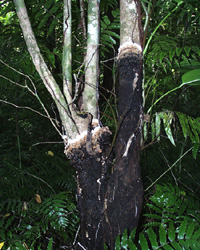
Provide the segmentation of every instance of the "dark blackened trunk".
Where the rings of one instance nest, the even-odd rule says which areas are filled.
[[[104,198],[106,193],[108,180],[108,162],[106,158],[110,147],[110,132],[108,127],[102,127],[97,130],[97,132],[92,134],[92,152],[88,153],[88,151],[84,139],[81,144],[82,145],[78,145],[69,152],[67,152],[67,156],[71,158],[71,162],[76,169],[77,179],[77,190],[78,206],[80,221],[80,237],[76,245],[76,250],[103,250],[104,241],[103,232],[104,208]]]
[[[125,229],[131,230],[137,226],[142,206],[143,190],[140,172],[140,144],[142,121],[142,53],[140,47],[132,43],[125,43],[120,49],[118,61],[119,77],[119,125],[120,127],[116,142],[116,161],[110,181],[107,189],[107,193],[105,198],[106,202],[104,226],[105,238],[111,249],[114,249],[114,245],[115,239],[118,234],[122,234]]]
[[[137,226],[142,206],[143,190],[140,172],[140,144],[142,121],[142,51],[138,45],[131,43],[125,43],[120,49],[118,61],[119,75],[119,130],[116,142],[115,159],[115,166],[110,170],[107,157],[110,149],[109,138],[109,131],[107,127],[100,128],[99,132],[92,139],[92,147],[94,154],[88,154],[84,143],[76,149],[72,149],[71,156],[72,162],[76,168],[77,172],[77,185],[78,207],[80,214],[80,221],[81,231],[79,240],[76,249],[81,250],[85,249],[90,250],[104,250],[104,242],[108,245],[111,250],[114,250],[115,240],[118,234],[122,234],[125,229],[131,230]]]

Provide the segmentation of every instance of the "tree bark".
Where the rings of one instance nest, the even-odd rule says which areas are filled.
[[[142,53],[140,48],[135,44],[128,43],[123,45],[120,49],[118,61],[119,79],[119,109],[118,107],[119,119],[118,124],[120,126],[116,142],[115,151],[115,164],[113,168],[113,173],[110,179],[105,199],[107,203],[105,211],[106,211],[106,216],[104,221],[105,233],[105,237],[106,241],[110,247],[110,249],[114,249],[114,245],[117,234],[122,234],[125,229],[131,230],[137,226],[142,206],[143,192],[140,170],[140,144],[142,124]]]
[[[140,144],[142,124],[143,121],[142,116],[142,52],[141,47],[134,43],[129,42],[120,47],[118,60],[119,78],[119,118],[118,122],[119,126],[119,130],[116,142],[115,157],[115,164],[113,165],[108,155],[110,150],[109,131],[107,127],[98,128],[91,134],[93,155],[88,154],[84,142],[80,145],[77,145],[77,149],[67,150],[66,153],[71,160],[77,172],[77,185],[78,207],[80,215],[81,238],[77,245],[76,249],[99,250],[104,250],[104,241],[109,247],[109,249],[114,250],[115,240],[118,234],[122,234],[125,229],[131,230],[137,226],[142,206],[143,190],[140,172]]]
[[[99,1],[95,0],[89,1],[88,40],[86,63],[86,83],[83,93],[83,108],[85,112],[81,113],[76,111],[73,106],[69,107],[71,99],[71,90],[65,85],[63,94],[54,79],[46,65],[36,42],[31,26],[25,6],[24,0],[15,0],[16,8],[27,46],[36,68],[49,92],[57,105],[66,134],[63,138],[66,145],[65,150],[65,154],[69,158],[76,169],[77,177],[77,187],[78,207],[80,215],[80,238],[77,243],[76,249],[81,250],[103,250],[105,242],[111,250],[114,250],[115,240],[118,234],[122,234],[125,229],[131,230],[136,227],[139,219],[142,203],[143,192],[140,171],[140,165],[139,160],[141,131],[143,119],[142,108],[142,50],[140,46],[139,37],[140,30],[138,24],[137,1],[121,0],[120,7],[124,12],[121,13],[121,26],[120,30],[121,36],[121,44],[118,57],[119,84],[118,123],[114,162],[111,157],[110,132],[108,127],[101,127],[98,115],[98,60],[99,32]],[[66,25],[63,32],[72,32],[68,29],[70,10],[70,1],[65,1],[67,11],[64,15],[64,21]],[[70,83],[71,79],[68,78],[68,74],[71,70],[67,64],[64,67],[64,83]],[[65,51],[63,52],[64,58],[70,52],[70,47],[65,39]]]

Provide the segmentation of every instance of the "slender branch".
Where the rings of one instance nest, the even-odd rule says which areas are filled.
[[[186,151],[181,157],[178,157],[180,158],[176,160],[174,164],[171,165],[173,166],[171,166],[162,174],[148,187],[144,190],[147,191],[154,185],[156,185],[154,184],[158,182],[157,181],[161,179],[164,175],[174,167],[183,157],[193,149],[193,147],[192,147]]]
[[[86,112],[90,112],[93,116],[94,119],[98,119],[98,97],[97,92],[98,92],[99,70],[99,34],[100,30],[99,17],[99,1],[97,0],[90,0],[88,3],[88,25],[87,50],[85,60],[85,81],[86,83],[84,87],[83,96],[83,107],[82,107]]]
[[[151,35],[148,40],[143,52],[143,54],[144,56],[152,39],[158,29],[167,18],[175,11],[176,11],[176,10],[179,6],[179,5],[183,3],[183,1],[179,2],[175,8],[164,17],[154,30],[151,34]]]
[[[0,75],[0,77],[4,78],[5,79],[18,86],[18,87],[27,88],[29,92],[37,98],[41,105],[47,115],[48,116],[43,115],[37,111],[34,110],[28,107],[21,107],[14,104],[6,101],[4,100],[0,100],[0,101],[14,106],[18,108],[24,108],[28,109],[45,117],[49,119],[53,126],[61,137],[62,139],[63,137],[63,135],[62,135],[54,122],[55,121],[58,125],[58,121],[55,119],[51,118],[47,110],[37,93],[37,91],[35,85],[29,76],[26,75],[22,73],[11,67],[2,61],[1,61],[2,63],[10,68],[16,72],[28,78],[30,81],[33,87],[35,92],[34,92],[29,88],[27,84],[23,85],[20,84],[15,82],[8,78],[4,76]]]
[[[72,63],[71,44],[71,38],[72,34],[71,25],[72,20],[71,13],[71,0],[64,0],[63,22],[63,49],[62,60],[63,80],[63,89],[65,97],[68,103],[71,103],[72,101],[72,66],[71,68]]]
[[[157,99],[151,106],[148,110],[147,113],[149,113],[156,104],[163,98],[172,92],[173,92],[187,84],[191,83],[189,82],[185,82],[187,83],[182,83],[181,85],[170,90]],[[199,80],[198,78],[197,82]]]
[[[39,180],[45,184],[52,190],[54,194],[56,193],[54,189],[51,187],[53,186],[51,186],[45,181],[39,177],[35,175],[29,173],[23,170],[16,168],[16,169],[24,174],[26,174],[32,177],[34,177],[34,178]]]
[[[30,22],[24,0],[14,0],[15,6],[16,6],[16,10],[22,30],[24,38],[28,48],[28,50],[32,58],[34,64],[45,86],[51,95],[57,106],[60,116],[64,129],[66,132],[67,136],[72,137],[77,135],[78,133],[75,127],[74,121],[70,115],[69,109],[65,99],[64,96],[60,90],[60,89],[48,68],[42,56],[35,38]]]
[[[81,14],[80,12],[81,16],[81,21],[80,19],[82,29],[83,31],[83,39],[86,40],[86,30],[85,15],[84,0],[80,0],[80,8]]]
[[[15,107],[19,109],[26,109],[30,110],[35,113],[39,114],[39,115],[48,119],[49,119],[49,117],[43,114],[38,111],[26,106],[19,106],[13,103],[9,102],[5,100],[0,99],[0,102],[2,102],[6,104],[8,104]],[[58,121],[56,119],[52,118],[51,119],[56,121],[57,123]]]
[[[44,144],[61,144],[62,143],[63,145],[63,141],[59,141],[57,142],[39,142],[32,145],[32,147]]]

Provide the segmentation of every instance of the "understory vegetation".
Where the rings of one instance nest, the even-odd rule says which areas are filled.
[[[116,238],[116,249],[166,249],[200,249],[200,168],[199,164],[200,128],[200,46],[200,23],[199,0],[167,0],[150,1],[142,0],[144,36],[144,109],[143,137],[141,144],[141,164],[144,189],[144,205],[138,228],[130,232],[125,231]],[[41,81],[28,53],[18,22],[13,1],[1,0],[0,17],[0,169],[0,249],[41,250],[73,249],[79,237],[79,218],[76,206],[76,186],[75,171],[65,156],[63,143],[44,112],[44,106],[62,131],[56,107]],[[103,0],[101,4],[100,85],[99,90],[100,98],[99,103],[102,123],[108,126],[112,132],[113,148],[116,134],[119,128],[117,122],[117,85],[116,58],[119,45],[119,3],[114,0]],[[26,3],[33,29],[45,60],[58,83],[62,85],[61,63],[62,59],[62,29],[63,7],[60,1],[49,0],[41,1],[31,0]],[[80,10],[78,1],[72,1],[73,21],[73,73],[79,80],[84,73],[81,63],[85,52],[85,43],[80,25]]]

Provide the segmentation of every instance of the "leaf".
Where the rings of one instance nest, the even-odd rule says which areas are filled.
[[[158,243],[157,240],[156,235],[152,228],[150,227],[147,231],[149,237],[150,243],[151,241],[151,245],[153,248],[157,248],[158,247]]]
[[[195,228],[195,223],[190,223],[188,228],[186,232],[186,239],[188,239],[192,238],[193,233]]]
[[[46,13],[41,20],[38,26],[38,29],[41,29],[45,24],[51,15],[49,14],[51,13]]]
[[[55,154],[51,151],[48,151],[47,154],[53,157],[54,155]]]
[[[112,44],[116,44],[116,41],[112,38],[113,37],[106,34],[105,33],[103,37],[105,40],[106,41]]]
[[[174,114],[173,116],[173,112],[167,112],[169,113],[165,113],[163,117],[164,128],[168,138],[175,147],[175,144],[172,133],[170,125],[171,125],[173,118]]]
[[[200,229],[198,230],[193,234],[192,239],[195,239],[198,240],[196,239],[200,240]]]
[[[169,225],[168,235],[168,239],[171,241],[174,241],[175,239],[175,230],[174,226],[172,222],[169,223],[170,227]]]
[[[60,7],[61,9],[61,5],[59,1],[58,1],[54,4],[53,5],[53,6],[50,10],[49,12],[52,14],[56,12]]]
[[[52,250],[53,242],[53,238],[51,237],[48,243],[47,250]]]
[[[0,244],[0,248],[1,250],[4,244],[4,242],[1,242]]]
[[[172,61],[175,54],[175,49],[173,48],[169,50],[169,57],[171,61]]]
[[[148,250],[149,249],[148,245],[147,240],[146,240],[144,235],[140,233],[139,236],[139,242],[143,250]]]
[[[193,133],[195,137],[195,141],[194,139],[193,143],[199,143],[199,138],[198,133],[196,129],[196,124],[194,120],[195,119],[193,119],[189,116],[188,115],[188,120]]]
[[[130,238],[128,240],[128,246],[130,250],[138,250],[138,249],[135,244],[134,244]]]
[[[118,39],[120,39],[120,36],[116,33],[112,31],[108,30],[104,32],[109,35]]]
[[[111,12],[114,18],[116,18],[120,15],[120,11],[118,7],[116,10],[112,10],[112,12]]]
[[[177,46],[176,51],[177,56],[181,56],[180,55],[182,51],[182,48],[178,47]]]
[[[181,224],[178,230],[178,239],[184,239],[184,238],[186,231],[187,224],[187,220],[185,219]]]
[[[115,250],[120,250],[120,244],[121,246],[120,241],[120,236],[118,235],[116,239],[115,246]]]
[[[200,144],[194,144],[193,150],[192,151],[194,159],[196,159],[197,154],[200,146]]]
[[[104,23],[108,26],[110,24],[110,20],[109,20],[108,16],[104,16],[103,19]]]
[[[190,53],[191,47],[187,46],[186,46],[185,45],[184,49],[186,53],[186,55],[188,58]]]
[[[195,70],[191,70],[186,73],[182,76],[182,83],[192,85],[200,85],[200,69],[193,69]]]
[[[190,59],[192,60],[188,60],[186,57],[184,60],[180,62],[181,69],[182,68],[184,68],[188,70],[186,71],[193,69],[199,69],[200,67],[200,62],[199,62],[195,60]]]
[[[174,250],[174,248],[172,248],[172,247],[168,245],[164,245],[163,248],[165,250]]]
[[[177,113],[179,112],[175,113],[178,115],[179,121],[182,128],[183,134],[185,138],[187,138],[188,132],[188,126],[186,126],[186,123],[187,119],[185,115],[181,113]]]
[[[152,137],[152,141],[154,141],[155,137],[155,124],[153,120],[151,123]]]
[[[35,198],[37,203],[41,204],[42,202],[41,198],[39,194],[35,194]]]
[[[160,133],[161,121],[160,117],[160,113],[156,113],[155,127],[156,131],[156,136],[158,136],[157,140],[158,138],[158,142],[160,139],[160,135],[159,137]]]
[[[161,224],[159,228],[159,237],[161,245],[167,244],[166,243],[166,232],[162,224]]]
[[[170,244],[175,248],[173,249],[179,250],[183,250],[181,246],[176,242],[175,241]]]
[[[121,241],[121,247],[124,247],[122,248],[127,249],[128,244],[127,243],[127,230],[125,230],[122,236]]]
[[[53,3],[53,0],[48,0],[44,5],[44,7],[45,9],[49,9]]]

